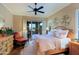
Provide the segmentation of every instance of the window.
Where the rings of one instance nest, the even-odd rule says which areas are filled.
[[[79,10],[76,10],[76,24],[75,22],[76,26],[75,24],[76,28],[76,38],[79,39]]]

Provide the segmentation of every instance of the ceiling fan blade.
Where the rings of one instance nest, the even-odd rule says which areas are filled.
[[[46,12],[40,11],[37,12],[44,13]]]
[[[39,10],[43,8],[43,6],[40,6],[40,7],[36,9]]]
[[[28,7],[32,9],[34,8],[30,6],[29,6]]]

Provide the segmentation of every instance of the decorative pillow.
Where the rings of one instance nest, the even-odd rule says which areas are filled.
[[[66,38],[69,31],[67,30],[58,29],[54,32],[54,36],[58,38]]]
[[[53,32],[51,31],[50,32],[49,31],[47,35],[49,36],[52,36],[53,34]]]
[[[66,38],[68,34],[69,31],[67,30],[62,30],[62,32],[60,34],[60,38]]]
[[[53,37],[59,37],[58,30],[59,29],[54,29],[53,32]]]
[[[57,30],[55,29],[51,29],[53,30],[49,31],[47,35],[49,36],[53,36],[55,31]]]

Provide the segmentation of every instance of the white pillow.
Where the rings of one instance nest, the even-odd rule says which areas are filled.
[[[49,31],[47,35],[52,35],[54,33],[50,31],[50,33]]]
[[[69,31],[67,30],[57,29],[54,34],[56,36],[54,37],[61,38],[66,38]]]

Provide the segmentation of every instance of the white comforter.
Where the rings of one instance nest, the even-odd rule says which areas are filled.
[[[69,38],[59,39],[54,38],[56,39],[55,43],[54,44],[53,39],[50,39],[46,37],[46,39],[41,37],[38,39],[30,41],[28,46],[24,46],[26,47],[22,50],[20,54],[23,55],[45,55],[45,51],[52,49],[66,48],[69,41],[70,41]],[[37,50],[36,46],[37,45],[36,42],[39,42],[40,46],[39,50],[38,48]],[[59,42],[61,43],[58,43]],[[27,44],[26,43],[26,45],[27,45]]]
[[[70,42],[70,39],[69,38],[62,38],[61,40],[60,38],[56,38],[56,37],[55,38],[53,34],[55,34],[53,32],[49,32],[49,34],[45,35],[34,34],[34,35],[32,35],[32,41],[29,42],[29,46],[24,48],[21,54],[32,54],[34,52],[34,54],[44,54],[44,52],[50,50],[50,49],[64,49],[64,48],[67,48],[67,44]],[[39,48],[37,49],[37,43],[39,44]],[[58,32],[57,32],[58,33]],[[59,35],[60,36],[60,35]],[[35,52],[34,51],[35,51]]]
[[[33,39],[37,40],[35,41],[39,43],[39,48],[40,46],[39,50],[42,52],[52,49],[56,49],[67,48],[67,44],[69,43],[70,39],[69,38],[65,38],[61,39],[54,37],[46,35],[33,35],[33,37],[32,35]]]

